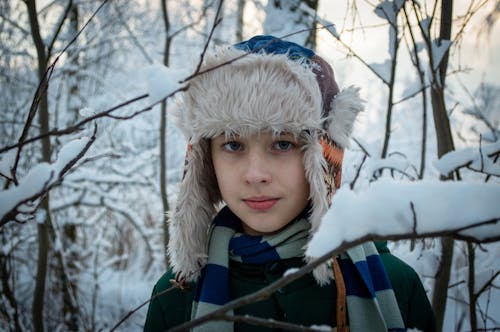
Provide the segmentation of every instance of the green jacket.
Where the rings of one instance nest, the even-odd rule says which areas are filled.
[[[298,279],[278,290],[270,297],[262,301],[247,305],[235,310],[235,315],[249,315],[265,318],[270,318],[306,326],[315,325],[325,325],[336,326],[335,315],[336,291],[335,283],[320,287],[315,281],[311,273]],[[384,243],[377,243],[377,247],[393,287],[406,328],[416,328],[423,331],[435,331],[435,324],[434,315],[424,289],[417,274],[410,266],[391,254]],[[280,278],[287,269],[294,267],[299,267],[305,263],[299,258],[270,263],[262,266],[231,262],[229,266],[231,295],[233,299],[246,295],[259,290]],[[175,289],[154,299],[150,303],[143,331],[163,331],[190,320],[194,286],[187,290]],[[171,287],[170,280],[175,278],[170,270],[162,276],[153,289],[153,296]],[[235,331],[277,331],[240,323],[235,323]]]

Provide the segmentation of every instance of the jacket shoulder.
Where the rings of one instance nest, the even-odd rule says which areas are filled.
[[[408,328],[416,328],[423,331],[435,331],[435,317],[425,290],[417,273],[412,267],[397,257],[391,254],[387,248],[380,250],[380,256],[385,267],[390,280],[405,323]]]
[[[162,331],[190,320],[191,310],[191,305],[193,297],[193,285],[189,284],[187,288],[183,289],[176,287],[172,280],[175,280],[175,275],[170,269],[157,281],[153,289],[144,327],[144,331]]]

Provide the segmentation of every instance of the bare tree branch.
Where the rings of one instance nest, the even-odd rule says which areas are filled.
[[[57,40],[57,39],[66,20],[73,5],[73,0],[69,0],[67,5],[64,11],[61,15],[58,23],[55,28],[55,32],[52,37],[52,40],[49,41],[49,45],[47,47],[47,58],[49,59],[53,49],[54,45]]]
[[[482,293],[483,293],[492,285],[496,278],[500,275],[500,271],[496,271],[487,281],[485,281],[484,285],[475,293],[478,298]]]
[[[353,190],[356,182],[357,182],[358,178],[359,178],[360,172],[368,156],[365,152],[362,161],[357,169],[356,174],[353,180],[350,184],[350,189]]]
[[[219,2],[212,26],[208,37],[203,49],[202,53],[201,53],[199,62],[194,72],[195,76],[200,71],[203,61],[205,55],[208,48],[208,46],[212,38],[214,32],[216,28],[222,20],[223,19],[219,17],[221,12],[222,7],[224,0],[219,0]]]
[[[74,159],[70,160],[62,169],[57,176],[56,180],[49,179],[49,182],[43,186],[42,190],[38,192],[31,196],[24,199],[15,205],[10,211],[3,215],[0,221],[0,228],[10,221],[16,220],[16,216],[20,213],[19,208],[20,207],[28,203],[33,202],[47,195],[47,193],[55,187],[61,184],[66,173],[83,157],[90,147],[94,142],[96,138],[97,129],[97,125],[94,125],[94,130],[93,134],[82,150],[77,154]]]
[[[130,311],[119,321],[110,329],[110,332],[114,331],[124,322],[131,316],[140,309],[155,299],[168,293],[175,289],[180,288],[180,284],[174,284],[174,285],[167,289],[154,295],[154,296],[144,302],[137,307]]]
[[[274,329],[304,332],[312,332],[325,331],[322,329],[318,329],[301,325],[286,322],[282,321],[278,321],[273,319],[266,319],[253,316],[225,315],[220,316],[220,320],[236,322],[240,322],[250,324],[256,326],[264,327]]]
[[[25,139],[21,142],[0,149],[0,154],[10,150],[17,147],[21,148],[25,144],[32,143],[46,137],[51,136],[60,136],[70,134],[75,132],[79,130],[86,124],[97,119],[104,117],[113,117],[109,115],[115,111],[123,107],[148,97],[149,95],[145,94],[121,103],[107,110],[86,118],[76,124],[66,128],[59,130],[56,128],[46,133],[41,135],[35,136],[29,139]],[[153,105],[147,108],[150,109]]]

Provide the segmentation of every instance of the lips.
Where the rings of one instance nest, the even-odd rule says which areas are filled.
[[[243,199],[244,203],[252,209],[260,211],[263,211],[271,209],[278,201],[280,199],[276,198],[260,197],[257,197],[253,198]]]

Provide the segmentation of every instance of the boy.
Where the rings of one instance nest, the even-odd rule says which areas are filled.
[[[257,36],[233,47],[223,48],[205,56],[202,70],[219,66],[191,80],[177,115],[177,123],[189,140],[189,145],[184,178],[180,186],[177,202],[169,224],[170,237],[169,250],[172,267],[156,284],[153,295],[169,288],[171,278],[193,286],[189,289],[177,289],[156,298],[150,303],[144,331],[161,331],[211,312],[230,301],[256,291],[280,278],[287,269],[303,266],[309,259],[303,255],[311,235],[316,231],[335,191],[340,185],[343,148],[347,146],[355,118],[364,106],[357,89],[352,87],[339,91],[332,69],[323,59],[307,48],[270,36]],[[434,318],[423,287],[413,269],[390,254],[384,244],[375,245],[371,242],[350,250],[333,261],[332,266],[322,265],[311,274],[294,281],[265,300],[235,309],[234,315],[247,315],[305,325],[327,325],[342,328],[345,312],[336,301],[346,295],[348,324],[351,331],[394,331],[416,328],[426,331],[434,331]],[[196,331],[263,331],[267,329],[239,322],[215,321],[196,327]]]

